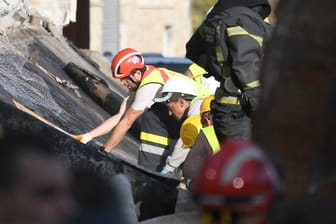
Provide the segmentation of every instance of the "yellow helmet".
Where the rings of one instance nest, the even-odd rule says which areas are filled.
[[[195,140],[199,133],[199,132],[202,127],[200,115],[193,115],[189,117],[183,122],[183,123],[180,130],[180,136],[183,142],[183,147],[185,148],[189,148],[193,145]]]
[[[206,97],[203,101],[200,107],[200,114],[201,114],[205,112],[207,112],[211,110],[210,105],[211,105],[211,101],[214,100],[214,95],[209,95],[211,96]]]

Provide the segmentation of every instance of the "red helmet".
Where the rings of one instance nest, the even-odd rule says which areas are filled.
[[[234,212],[267,211],[267,210],[281,187],[279,177],[273,165],[260,148],[247,139],[239,138],[232,138],[222,143],[220,152],[209,158],[204,164],[197,178],[195,178],[192,188],[196,202],[205,210],[212,210],[219,211],[228,210]]]
[[[126,48],[124,49],[119,51],[114,57],[111,64],[112,75],[114,78],[121,79],[126,77],[129,76],[133,69],[140,69],[144,67],[145,66],[143,58],[139,52],[131,48]]]

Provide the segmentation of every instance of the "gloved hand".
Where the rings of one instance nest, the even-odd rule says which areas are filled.
[[[79,141],[84,144],[86,144],[93,139],[89,133],[84,133],[86,134],[76,135],[72,135],[73,138]]]
[[[167,165],[161,170],[160,174],[165,176],[168,177],[176,177],[175,173],[174,172],[175,168],[170,166],[167,166]]]
[[[161,170],[160,174],[163,175],[167,175],[170,171],[165,167]]]

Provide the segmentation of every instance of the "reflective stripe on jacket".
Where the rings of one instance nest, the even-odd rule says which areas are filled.
[[[231,77],[236,81],[235,83],[240,90],[257,87],[259,84],[259,72],[260,62],[263,55],[262,48],[264,40],[269,38],[272,29],[271,25],[267,23],[256,13],[246,7],[234,7],[210,14],[187,43],[187,52],[186,56],[196,63],[205,68],[209,74],[215,76],[217,80],[223,82],[226,78]]]
[[[170,140],[168,139],[170,138],[159,135],[146,132],[142,131],[140,134],[140,139],[145,141],[155,143],[160,145],[164,147],[169,145]],[[159,153],[160,155],[163,153]]]

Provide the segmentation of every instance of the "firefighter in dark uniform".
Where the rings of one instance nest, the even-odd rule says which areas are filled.
[[[214,126],[218,139],[222,140],[230,136],[239,136],[250,137],[251,133],[251,113],[257,108],[260,91],[259,71],[263,54],[263,42],[270,37],[272,26],[264,21],[270,12],[270,6],[267,0],[219,0],[208,14],[206,18],[187,43],[186,46],[186,56],[199,65],[206,69],[209,75],[214,76],[220,83],[220,87],[216,89],[215,99],[212,103],[211,108],[213,115]]]

